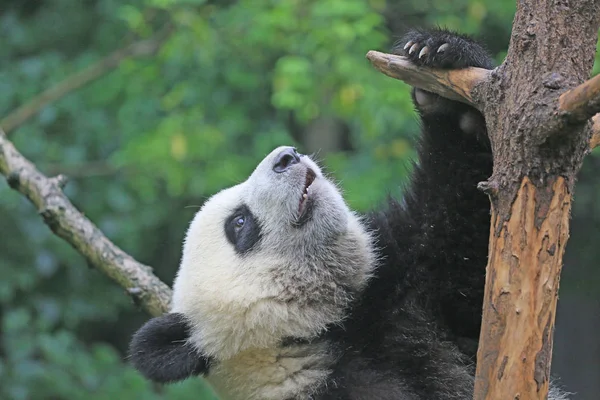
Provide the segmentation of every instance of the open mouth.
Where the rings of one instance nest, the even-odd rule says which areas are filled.
[[[312,169],[308,168],[306,174],[303,193],[301,197],[299,202],[298,215],[298,221],[297,221],[299,225],[303,224],[310,216],[310,211],[312,207],[311,190],[311,186],[316,178],[316,174]]]

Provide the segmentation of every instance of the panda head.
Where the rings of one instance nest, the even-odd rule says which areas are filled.
[[[229,359],[248,349],[276,347],[287,338],[310,339],[342,320],[353,298],[364,286],[374,267],[375,261],[371,236],[365,229],[359,217],[347,207],[337,187],[323,175],[317,164],[291,147],[280,147],[271,152],[257,167],[246,181],[216,194],[205,203],[193,220],[186,235],[181,263],[174,285],[173,306],[170,314],[150,321],[147,326],[155,325],[153,329],[142,328],[134,337],[130,348],[134,365],[152,379],[160,381],[163,373],[174,381],[195,373],[195,366],[188,366],[173,379],[168,371],[160,371],[159,375],[145,371],[149,365],[153,372],[160,367],[162,354],[173,354],[174,350],[155,349],[166,343],[172,347],[179,343],[185,356],[199,354],[214,361]],[[180,333],[177,340],[164,338],[164,331],[175,331]],[[167,364],[172,366],[176,361],[170,358]],[[180,325],[176,331],[173,321]]]

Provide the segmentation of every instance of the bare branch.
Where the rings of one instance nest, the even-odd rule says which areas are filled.
[[[472,98],[472,91],[474,87],[488,80],[492,71],[480,68],[469,68],[458,70],[440,70],[416,66],[406,57],[374,51],[369,51],[366,56],[375,67],[381,72],[393,78],[401,80],[412,86],[429,91],[450,99],[460,101],[479,108],[481,106]]]
[[[439,70],[416,66],[406,57],[374,51],[369,51],[366,56],[376,69],[388,76],[403,81],[412,86],[435,93],[447,98],[463,102],[479,109],[481,105],[473,98],[472,91],[478,85],[487,81],[494,71],[478,68],[469,68],[458,70]],[[579,122],[583,122],[600,109],[600,75],[594,78],[573,89],[566,92],[559,98],[560,108],[565,114]],[[600,114],[593,117],[593,135],[589,145],[593,149],[600,144]]]
[[[590,141],[590,145],[591,149],[593,149],[598,146],[600,145],[600,114],[596,114],[592,119],[593,123],[592,130],[592,136]]]
[[[578,86],[562,94],[559,98],[559,109],[568,120],[572,122],[584,122],[591,118],[593,123],[592,132],[592,137],[590,143],[592,149],[600,144],[600,74]]]
[[[49,178],[40,173],[33,164],[22,156],[0,129],[0,171],[6,178],[9,185],[27,197],[34,205],[46,223],[55,234],[65,240],[86,258],[88,262],[124,288],[137,304],[150,314],[156,316],[166,312],[170,309],[171,289],[152,273],[152,268],[138,262],[111,242],[91,221],[83,216],[70,202],[60,188],[66,184],[66,178],[60,175],[54,178]]]
[[[584,122],[600,111],[600,75],[597,76],[562,94],[559,99],[559,108],[568,118],[571,122]]]
[[[73,91],[99,78],[119,66],[122,61],[128,58],[145,56],[154,54],[160,47],[171,31],[171,25],[166,25],[151,38],[133,43],[124,48],[118,50],[81,71],[74,74],[52,87],[46,90],[12,112],[0,121],[0,125],[6,133],[15,129],[42,110],[46,106],[54,102],[67,95]]]

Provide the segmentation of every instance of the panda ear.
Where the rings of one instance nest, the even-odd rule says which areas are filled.
[[[155,382],[162,383],[176,382],[194,376],[207,373],[209,368],[209,359],[198,352],[188,341],[190,333],[190,325],[181,313],[170,313],[152,319],[142,326],[133,336],[129,349],[129,357],[133,366],[147,378]]]

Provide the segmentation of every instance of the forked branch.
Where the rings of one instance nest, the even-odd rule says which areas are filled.
[[[88,219],[76,209],[60,189],[66,184],[66,178],[61,175],[54,178],[49,178],[40,173],[33,164],[22,156],[0,129],[0,173],[5,176],[9,185],[27,197],[37,209],[44,221],[56,235],[65,240],[86,258],[88,262],[123,287],[134,300],[138,304],[151,315],[157,316],[167,312],[170,306],[171,289],[153,274],[150,267],[138,262],[114,244]]]

